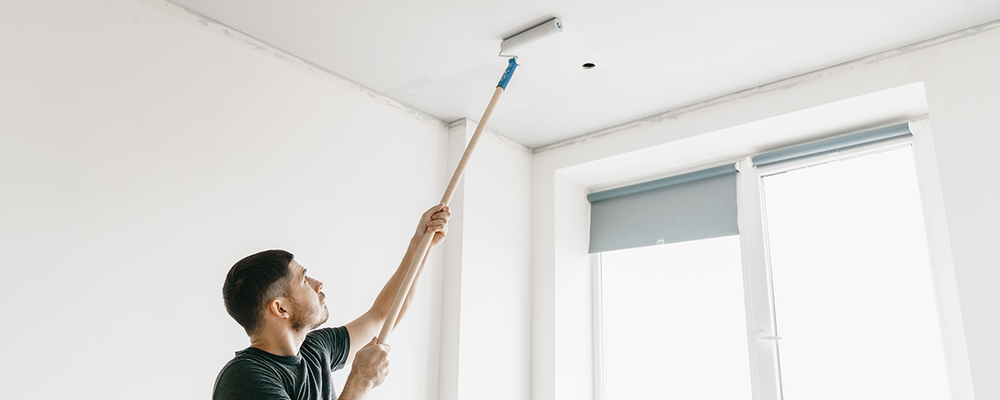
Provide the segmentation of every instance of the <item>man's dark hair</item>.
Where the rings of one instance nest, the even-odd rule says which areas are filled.
[[[246,257],[236,263],[229,271],[223,287],[223,298],[227,311],[245,330],[248,335],[252,335],[260,326],[263,319],[263,312],[267,303],[278,297],[290,297],[289,287],[292,278],[289,265],[293,258],[292,254],[283,250],[267,250]]]

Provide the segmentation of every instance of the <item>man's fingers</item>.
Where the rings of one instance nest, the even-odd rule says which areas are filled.
[[[433,207],[423,214],[422,219],[431,220],[437,220],[441,219],[446,220],[451,216],[450,210],[447,205],[440,204]]]
[[[431,207],[422,217],[422,221],[426,221],[425,224],[424,232],[435,234],[435,244],[440,243],[440,241],[447,233],[448,229],[447,225],[448,221],[452,215],[448,206],[442,203]]]
[[[429,225],[426,231],[429,233],[439,233],[443,234],[447,232],[448,228],[446,225]]]
[[[448,210],[448,206],[442,203],[434,206],[429,209],[425,214],[431,214],[439,212]]]
[[[447,213],[441,212],[443,213],[437,213],[431,216],[430,220],[439,220],[446,221],[451,218],[451,213]]]
[[[445,232],[447,228],[448,219],[450,218],[450,212],[440,212],[433,215],[430,220],[426,224],[427,228],[427,232]]]

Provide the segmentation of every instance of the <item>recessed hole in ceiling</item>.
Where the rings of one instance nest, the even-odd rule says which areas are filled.
[[[589,63],[585,63],[582,65],[583,69],[592,69],[596,67],[596,64],[587,62]]]

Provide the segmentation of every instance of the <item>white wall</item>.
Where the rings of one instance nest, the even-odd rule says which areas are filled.
[[[976,399],[1000,398],[1000,346],[997,340],[1000,336],[1000,279],[1000,229],[1000,211],[996,206],[1000,190],[1000,179],[991,178],[985,171],[993,170],[993,159],[1000,148],[1000,127],[996,122],[1000,105],[1000,80],[996,75],[1000,68],[1000,31],[994,31],[921,54],[926,75],[925,81],[931,120],[934,126],[934,139],[957,280]]]
[[[972,29],[948,38],[908,47],[666,113],[631,124],[625,129],[612,129],[569,142],[538,149],[533,166],[533,258],[532,393],[535,400],[579,398],[581,385],[592,385],[591,371],[575,368],[568,372],[562,366],[592,363],[590,326],[586,318],[565,318],[560,313],[590,305],[580,301],[565,301],[581,294],[588,280],[564,280],[563,273],[590,267],[586,259],[579,256],[586,242],[572,228],[578,227],[584,216],[567,221],[565,209],[575,207],[576,200],[561,194],[570,191],[586,192],[587,187],[574,188],[565,178],[575,167],[659,146],[665,149],[721,130],[738,127],[843,100],[920,82],[925,86],[929,118],[934,127],[933,142],[940,175],[945,217],[950,240],[961,315],[944,318],[963,321],[965,339],[972,382],[955,379],[957,398],[968,399],[973,386],[976,399],[1000,399],[1000,346],[995,339],[1000,336],[1000,261],[1000,230],[1000,214],[994,205],[1000,192],[1000,179],[991,179],[992,156],[1000,146],[1000,130],[995,122],[1000,105],[1000,30],[996,22],[983,29]],[[886,122],[896,117],[888,114],[885,120],[863,119],[844,114],[844,119],[857,120],[858,127]],[[719,157],[710,141],[701,148],[707,164]],[[566,341],[573,342],[574,349],[561,350]],[[648,175],[663,174],[662,170],[649,169]],[[678,170],[697,165],[679,165]]]
[[[531,160],[529,150],[486,131],[482,135],[452,205],[455,216],[450,228],[460,233],[460,238],[447,244],[442,336],[441,399],[491,399],[528,398],[530,394],[530,335],[531,301],[530,284],[531,248],[530,201]],[[453,170],[478,125],[476,121],[462,120],[455,124],[451,133],[449,171]]]
[[[365,310],[400,260],[420,213],[439,199],[445,173],[446,131],[369,100],[367,93],[348,90],[262,55],[132,0],[53,0],[0,2],[0,43],[5,55],[0,67],[0,261],[0,326],[0,399],[86,398],[208,398],[220,367],[248,342],[241,328],[225,313],[220,290],[228,268],[241,257],[266,248],[287,248],[325,284],[331,310],[330,326],[345,323]],[[392,374],[371,398],[436,398],[440,323],[441,255],[432,255],[413,309],[393,337]]]

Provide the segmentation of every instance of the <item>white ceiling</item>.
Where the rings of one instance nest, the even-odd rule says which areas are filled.
[[[687,105],[1000,19],[1000,0],[732,0],[660,1],[644,0],[592,1],[571,0],[443,1],[218,0],[170,0],[445,121],[468,117],[478,121],[507,62],[497,56],[501,39],[554,16],[561,18],[566,29],[520,55],[520,65],[490,123],[491,129],[532,148],[595,131]],[[587,61],[598,65],[590,71],[580,67]]]

